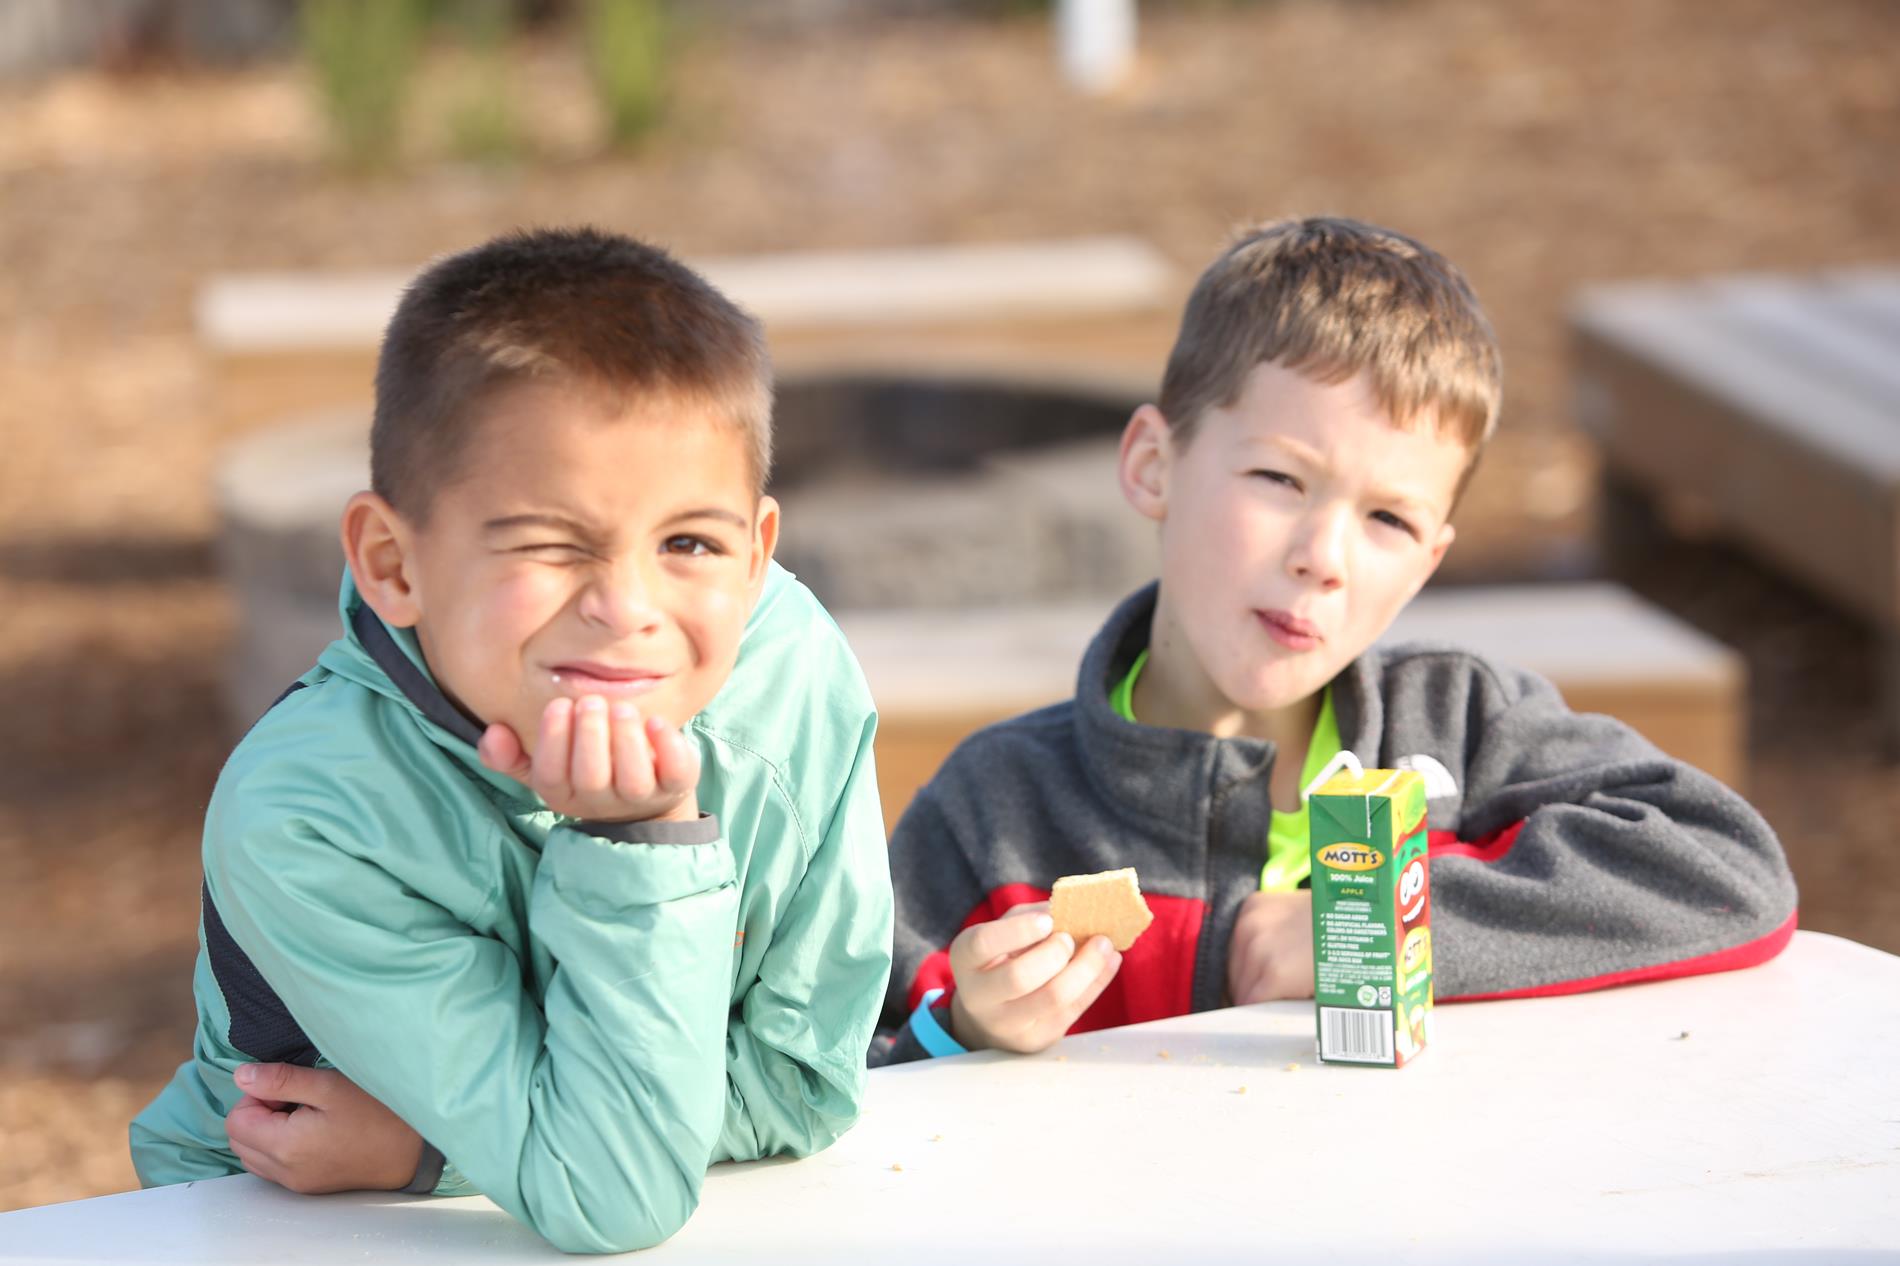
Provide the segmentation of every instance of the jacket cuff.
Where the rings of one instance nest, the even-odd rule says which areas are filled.
[[[612,917],[627,909],[675,901],[718,890],[736,882],[736,865],[730,849],[724,846],[717,818],[705,817],[696,821],[593,824],[599,828],[610,828],[625,839],[591,833],[587,824],[570,822],[551,831],[543,851],[543,860],[535,879],[537,902],[543,892],[593,917]],[[696,846],[679,847],[682,835]]]
[[[699,845],[715,843],[721,838],[719,824],[715,815],[702,813],[698,819],[691,821],[660,819],[626,822],[577,821],[574,828],[597,838],[617,843],[667,845]]]
[[[416,1170],[409,1184],[401,1189],[403,1194],[425,1195],[434,1193],[441,1179],[445,1162],[444,1154],[425,1140]]]

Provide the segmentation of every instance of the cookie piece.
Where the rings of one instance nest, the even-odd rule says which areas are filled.
[[[1068,932],[1079,946],[1095,935],[1107,936],[1117,951],[1126,952],[1154,919],[1140,892],[1136,871],[1131,867],[1092,874],[1058,878],[1050,895],[1050,912],[1056,931]]]

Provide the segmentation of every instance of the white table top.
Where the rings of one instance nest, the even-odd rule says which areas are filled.
[[[1570,997],[1440,1008],[1433,1050],[1401,1072],[1316,1065],[1311,1004],[1266,1004],[1076,1037],[1035,1058],[974,1055],[876,1071],[861,1124],[819,1157],[714,1169],[695,1219],[649,1261],[830,1263],[1177,1262],[1477,1263],[1642,1261],[1857,1263],[1900,1259],[1900,959],[1835,937],[1800,933],[1785,954],[1759,969]],[[375,1195],[301,1198],[245,1176],[0,1215],[0,1262],[547,1262],[560,1256],[483,1199],[434,1200]]]

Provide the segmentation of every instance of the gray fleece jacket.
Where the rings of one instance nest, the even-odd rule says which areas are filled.
[[[1437,987],[1440,1001],[1569,992],[1751,965],[1777,954],[1794,931],[1795,886],[1774,832],[1742,797],[1607,716],[1573,713],[1547,680],[1447,645],[1415,643],[1366,651],[1331,683],[1342,743],[1369,768],[1414,768],[1426,779]],[[1114,611],[1083,657],[1075,699],[988,727],[964,741],[904,813],[889,844],[896,901],[895,967],[870,1062],[892,1064],[928,1054],[917,1030],[942,1026],[953,985],[946,948],[961,928],[1046,896],[1057,877],[1134,866],[1156,921],[1124,957],[1120,972],[1072,1033],[1224,1006],[1228,946],[1243,899],[1258,888],[1268,840],[1273,743],[1129,723],[1113,711],[1108,695],[1147,644],[1158,587],[1150,584]],[[914,1015],[935,989],[934,1010]]]

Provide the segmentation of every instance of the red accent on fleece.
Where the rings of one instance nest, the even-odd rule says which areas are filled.
[[[1479,1001],[1566,995],[1649,981],[1733,970],[1754,966],[1773,958],[1784,949],[1796,929],[1798,912],[1776,929],[1759,938],[1735,947],[1688,959],[1669,962],[1539,986],[1481,994],[1440,997],[1441,1002]],[[1450,831],[1435,831],[1428,834],[1429,856],[1471,857],[1491,864],[1509,853],[1526,823],[1521,820],[1476,841],[1461,841]]]
[[[1498,861],[1511,850],[1528,819],[1523,819],[1475,841],[1463,841],[1450,831],[1428,831],[1428,854],[1433,858],[1444,856],[1467,857],[1489,863]]]
[[[1787,945],[1796,929],[1798,916],[1796,911],[1778,928],[1754,940],[1735,947],[1691,958],[1580,979],[1527,988],[1437,999],[1442,1002],[1468,1002],[1565,995],[1657,980],[1736,970],[1758,965],[1778,955]]]
[[[1143,893],[1155,920],[1128,951],[1114,980],[1069,1031],[1077,1033],[1183,1015],[1191,1009],[1193,974],[1206,907],[1201,900]],[[1007,884],[994,889],[964,921],[961,928],[996,919],[1018,905],[1048,900],[1049,891],[1024,884]],[[947,999],[955,987],[947,948],[930,954],[921,964],[908,989],[909,1006],[914,1010],[929,989],[943,988]]]

